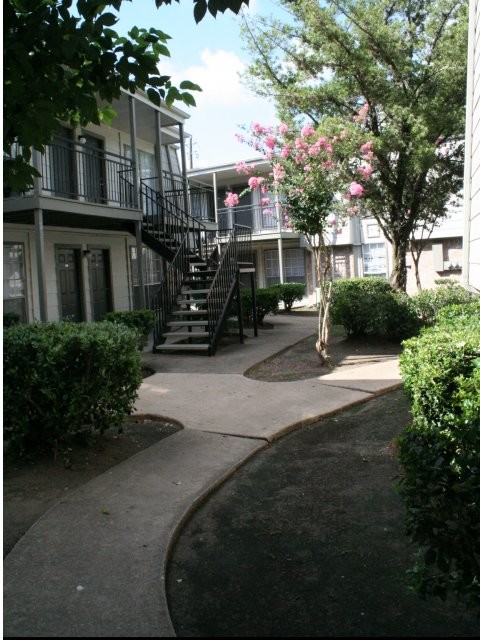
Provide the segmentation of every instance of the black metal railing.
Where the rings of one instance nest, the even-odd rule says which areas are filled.
[[[83,199],[88,202],[112,205],[131,208],[135,206],[133,183],[133,168],[131,160],[125,157],[69,140],[63,140],[46,146],[45,153],[41,155],[40,167],[41,179],[41,189],[46,192],[58,197],[74,199]]]
[[[207,306],[209,330],[209,336],[210,354],[214,353],[219,339],[223,331],[228,314],[230,305],[232,301],[238,284],[239,268],[240,263],[250,263],[252,259],[251,229],[245,226],[235,225],[229,233],[227,246],[223,249],[219,265],[207,297]]]
[[[153,298],[151,307],[155,314],[154,339],[154,344],[159,344],[162,340],[162,335],[166,330],[169,317],[177,301],[185,275],[188,272],[190,263],[190,253],[187,244],[187,236],[185,236],[183,241],[180,245],[172,261],[169,265],[159,289]]]
[[[188,251],[204,260],[208,255],[209,245],[211,241],[211,233],[206,228],[202,221],[195,219],[178,206],[176,202],[171,200],[147,184],[147,179],[142,179],[140,190],[142,206],[144,212],[143,223],[144,230],[161,242],[167,245],[175,253],[178,246],[186,240]]]

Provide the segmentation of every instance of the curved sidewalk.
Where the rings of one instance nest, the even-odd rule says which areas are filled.
[[[66,637],[174,637],[174,633],[168,612],[165,590],[165,572],[169,549],[184,520],[195,506],[251,456],[288,430],[314,422],[324,416],[397,387],[401,384],[397,359],[335,372],[304,381],[274,383],[253,381],[242,375],[250,366],[315,332],[316,318],[277,315],[272,321],[273,330],[259,330],[258,338],[248,337],[243,345],[236,343],[222,346],[214,357],[145,355],[145,362],[158,371],[142,383],[136,407],[137,413],[171,417],[182,423],[184,429],[128,459],[66,497],[36,522],[4,560],[4,636],[17,637],[41,636]]]

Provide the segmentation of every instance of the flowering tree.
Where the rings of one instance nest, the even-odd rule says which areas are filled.
[[[320,291],[317,350],[323,365],[331,361],[328,354],[329,314],[332,268],[332,248],[327,239],[327,234],[342,215],[357,215],[359,211],[358,201],[364,193],[364,186],[357,180],[368,181],[374,169],[369,161],[373,156],[371,141],[363,143],[357,156],[351,156],[352,137],[345,129],[337,135],[326,135],[317,131],[310,125],[304,125],[299,134],[283,123],[276,127],[264,127],[254,122],[248,136],[238,136],[240,140],[250,145],[270,162],[271,172],[268,177],[250,176],[247,189],[240,194],[228,192],[225,202],[225,206],[236,206],[245,191],[260,189],[263,195],[262,205],[269,205],[266,193],[276,193],[275,209],[276,215],[282,215],[290,227],[305,236],[315,258],[317,284]],[[253,169],[244,163],[238,163],[236,171],[249,175]]]

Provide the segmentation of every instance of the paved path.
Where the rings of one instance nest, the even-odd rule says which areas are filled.
[[[145,354],[145,361],[157,372],[142,383],[136,407],[137,413],[169,417],[181,422],[184,429],[132,457],[70,494],[45,514],[14,547],[4,562],[4,636],[17,637],[171,637],[175,635],[168,612],[165,590],[165,572],[170,547],[192,509],[251,456],[287,431],[316,421],[324,416],[397,387],[401,384],[397,359],[343,370],[304,381],[273,383],[253,381],[241,375],[252,365],[315,332],[315,318],[278,315],[272,319],[273,329],[259,331],[259,337],[248,337],[243,346],[237,343],[222,346],[214,357]]]

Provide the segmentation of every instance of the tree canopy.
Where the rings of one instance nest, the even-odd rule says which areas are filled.
[[[365,193],[365,209],[376,218],[386,237],[392,244],[394,263],[391,281],[397,289],[406,289],[406,254],[412,230],[426,220],[445,215],[450,198],[462,190],[462,176],[467,46],[467,0],[279,0],[287,13],[284,21],[263,16],[245,24],[243,31],[246,44],[253,57],[246,80],[256,93],[275,100],[280,117],[289,122],[309,121],[318,127],[330,126],[338,130],[358,117],[371,143],[373,172]]]
[[[122,0],[78,0],[74,6],[72,0],[7,0],[4,4],[4,112],[3,136],[4,153],[9,155],[12,144],[16,142],[22,151],[18,157],[4,160],[4,180],[17,191],[31,183],[35,171],[28,164],[32,148],[42,151],[62,122],[69,122],[84,125],[108,120],[112,115],[111,108],[98,109],[97,97],[107,102],[119,97],[122,88],[133,92],[138,89],[145,90],[150,99],[157,105],[163,100],[168,106],[177,101],[194,106],[195,100],[191,92],[201,90],[197,84],[187,80],[176,87],[171,82],[170,76],[161,74],[159,67],[161,56],[170,56],[167,44],[170,37],[159,29],[136,27],[131,29],[126,37],[122,37],[113,29],[118,19],[112,10],[121,11]],[[243,4],[248,5],[249,0],[193,0],[193,17],[198,24],[208,12],[213,16],[230,9],[237,14]],[[171,4],[172,0],[154,0],[157,8],[164,4]]]

